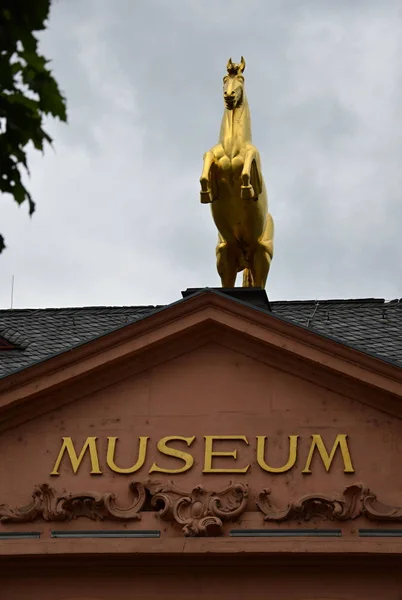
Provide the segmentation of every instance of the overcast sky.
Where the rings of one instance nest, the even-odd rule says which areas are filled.
[[[275,254],[267,284],[268,296],[273,300],[373,297],[400,298],[402,291],[402,0],[54,0],[48,31],[42,37],[42,48],[68,101],[69,125],[50,122],[48,128],[54,139],[54,151],[48,148],[44,156],[32,152],[30,159],[32,175],[28,183],[38,208],[31,220],[25,205],[19,208],[6,195],[1,198],[0,228],[8,247],[0,257],[0,308],[10,306],[11,276],[15,276],[14,307],[159,304],[175,301],[186,287],[220,286],[215,266],[216,230],[208,206],[199,204],[199,183],[203,153],[216,143],[223,107],[221,86],[227,60],[246,57],[246,88],[251,110],[254,143],[260,151],[271,211],[275,221]]]

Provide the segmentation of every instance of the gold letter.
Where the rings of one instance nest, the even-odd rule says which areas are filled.
[[[154,462],[149,472],[149,473],[156,472],[175,474],[182,473],[188,470],[193,466],[194,460],[193,456],[191,454],[167,447],[167,442],[174,440],[184,441],[189,447],[195,439],[195,436],[188,438],[177,436],[171,436],[160,439],[157,445],[157,450],[163,454],[181,459],[185,463],[183,467],[176,469],[165,469],[157,466],[156,462]]]
[[[336,438],[330,454],[327,451],[320,435],[313,434],[312,437],[312,443],[305,467],[302,473],[311,473],[310,467],[315,448],[317,447],[325,468],[328,473],[336,451],[338,446],[340,446],[342,456],[344,464],[344,473],[354,473],[354,469],[352,463],[347,443],[347,434],[339,434]]]
[[[59,454],[53,469],[53,471],[49,474],[54,475],[59,475],[58,469],[65,451],[68,453],[74,473],[76,473],[81,463],[87,448],[89,449],[91,464],[91,474],[102,474],[101,470],[100,470],[96,444],[97,437],[88,437],[83,446],[80,455],[77,456],[71,437],[62,437],[63,443]]]
[[[273,473],[283,473],[291,469],[295,465],[297,457],[297,447],[298,435],[290,435],[289,438],[290,442],[289,447],[289,457],[287,462],[284,466],[280,467],[271,467],[267,465],[264,458],[265,452],[265,444],[266,436],[257,436],[257,461],[260,467],[264,470]]]
[[[139,437],[139,453],[137,461],[132,467],[126,468],[121,468],[117,467],[114,461],[115,451],[116,447],[117,437],[108,437],[107,460],[107,464],[110,469],[115,472],[120,473],[128,474],[133,473],[139,470],[144,464],[146,457],[146,453],[148,437]]]
[[[239,440],[244,441],[248,446],[248,439],[244,436],[225,436],[204,436],[205,440],[205,457],[203,473],[245,473],[249,470],[250,465],[240,469],[216,469],[212,468],[212,460],[213,456],[230,457],[237,459],[237,450],[230,452],[217,452],[213,451],[213,444],[214,440]]]

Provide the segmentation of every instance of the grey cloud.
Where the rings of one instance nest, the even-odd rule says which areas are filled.
[[[203,154],[217,139],[222,111],[221,83],[228,57],[247,59],[246,84],[252,112],[253,138],[260,151],[276,230],[276,249],[267,291],[272,299],[384,296],[402,296],[400,269],[402,254],[398,236],[402,217],[400,161],[402,149],[402,18],[400,1],[355,0],[298,1],[234,0],[207,0],[148,0],[144,2],[96,0],[59,0],[54,4],[49,30],[43,37],[44,52],[53,58],[53,69],[69,100],[70,126],[51,124],[56,152],[48,151],[44,158],[32,155],[32,186],[38,209],[32,220],[3,198],[2,226],[10,248],[0,257],[0,304],[8,306],[11,274],[16,276],[16,305],[23,306],[160,303],[176,300],[183,288],[220,284],[215,269],[216,232],[208,207],[200,205],[198,184]]]

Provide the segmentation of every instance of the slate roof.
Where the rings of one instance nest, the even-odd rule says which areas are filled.
[[[17,349],[0,350],[0,379],[20,370],[84,343],[146,316],[161,307],[147,306],[131,307],[89,307],[49,309],[24,309],[0,310],[0,337],[12,343]],[[319,334],[396,365],[402,367],[402,299],[388,302],[381,299],[358,299],[354,300],[297,301],[285,301],[271,302],[272,314],[277,317],[303,327],[307,327]]]

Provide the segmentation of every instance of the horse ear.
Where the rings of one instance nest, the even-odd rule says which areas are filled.
[[[242,73],[245,69],[246,65],[243,55],[241,58],[240,69]]]
[[[228,62],[226,67],[228,71],[233,68],[233,63],[231,58],[229,58]]]

